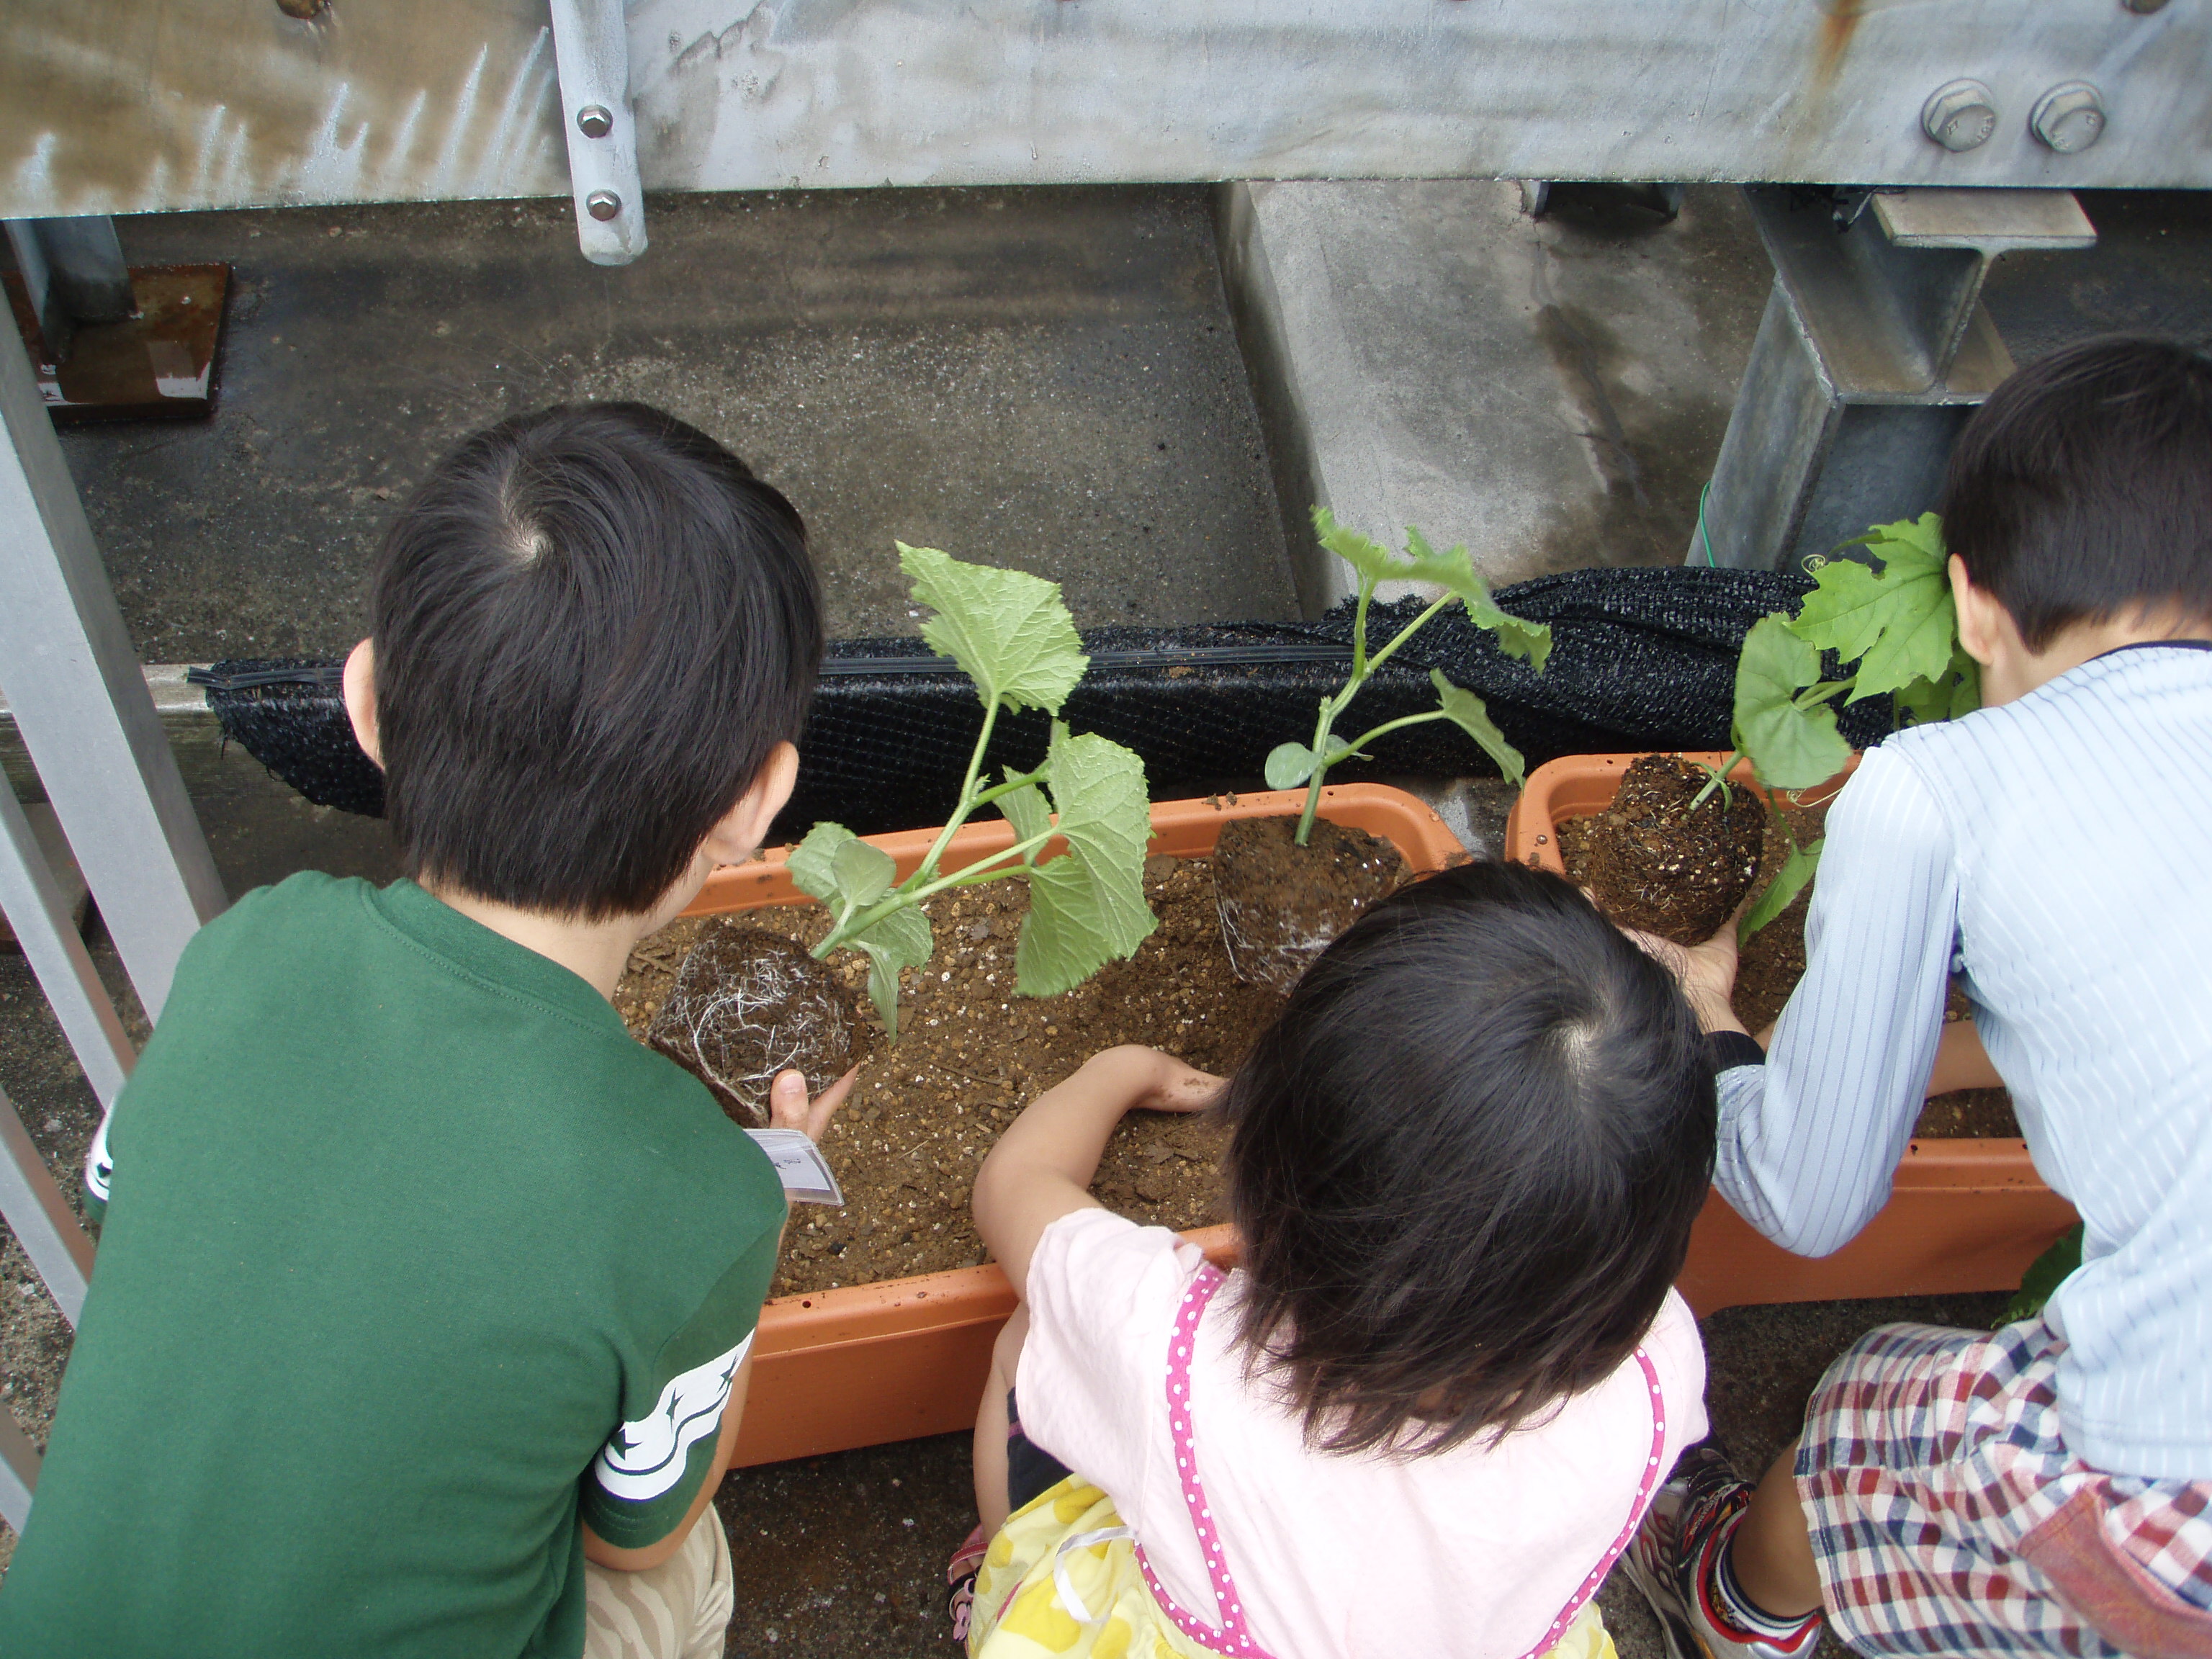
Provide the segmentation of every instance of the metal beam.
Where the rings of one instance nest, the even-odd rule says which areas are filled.
[[[9,1409],[0,1403],[0,1518],[3,1518],[20,1535],[27,1520],[42,1460]]]
[[[2142,12],[2112,0],[973,0],[959,6],[864,0],[769,7],[714,0],[635,0],[625,9],[641,183],[653,191],[1376,177],[1654,181],[1753,180],[2012,187],[2212,186],[2212,7],[2188,0]],[[295,21],[265,3],[247,27],[233,0],[17,0],[0,13],[0,217],[297,204],[570,194],[573,153],[544,0],[386,0]]]
[[[209,849],[169,748],[20,339],[12,330],[0,330],[0,684],[24,742],[149,1018],[158,1018],[179,955],[194,932],[227,902]]]
[[[620,0],[550,0],[563,131],[581,252],[593,264],[618,266],[634,261],[647,246],[629,75],[629,40]]]
[[[103,1109],[110,1108],[135,1062],[136,1053],[84,945],[69,904],[52,873],[27,817],[11,788],[0,785],[0,907]]]
[[[41,1277],[61,1313],[73,1328],[78,1322],[94,1264],[94,1247],[4,1091],[0,1091],[0,1213]]]

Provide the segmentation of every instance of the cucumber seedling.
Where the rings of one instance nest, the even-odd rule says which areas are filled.
[[[1463,605],[1469,621],[1490,632],[1505,653],[1527,661],[1540,673],[1552,645],[1549,627],[1512,616],[1498,608],[1462,544],[1440,555],[1414,530],[1407,530],[1407,556],[1402,559],[1366,537],[1338,525],[1327,507],[1313,507],[1311,520],[1322,545],[1351,564],[1359,578],[1354,613],[1352,665],[1347,680],[1337,691],[1321,699],[1312,740],[1281,744],[1267,757],[1264,775],[1270,788],[1290,789],[1305,783],[1309,788],[1294,840],[1302,848],[1309,842],[1328,770],[1346,759],[1363,756],[1367,745],[1395,731],[1428,722],[1449,720],[1478,743],[1517,788],[1526,781],[1524,759],[1492,721],[1482,700],[1431,668],[1430,678],[1440,702],[1437,708],[1385,721],[1348,742],[1336,735],[1333,727],[1370,678],[1428,622],[1455,602]],[[1367,617],[1375,590],[1386,579],[1437,585],[1446,591],[1370,655],[1367,642]]]
[[[1843,546],[1863,546],[1871,560],[1831,558],[1814,571],[1816,586],[1793,617],[1778,612],[1763,617],[1749,629],[1740,657],[1735,686],[1732,748],[1697,800],[1721,788],[1736,761],[1747,757],[1762,785],[1786,793],[1811,788],[1835,775],[1848,762],[1851,746],[1838,730],[1836,704],[1892,695],[1900,725],[1958,717],[1979,707],[1978,667],[1959,643],[1940,519],[1929,512],[1917,519],[1874,527]],[[1778,915],[1814,878],[1823,842],[1795,845],[1783,867],[1742,920],[1739,938],[1747,939]],[[1822,679],[1824,651],[1854,666],[1843,678]]]
[[[1141,758],[1098,734],[1074,734],[1055,717],[1043,764],[986,785],[984,761],[1000,712],[1034,708],[1054,717],[1089,665],[1057,585],[1025,573],[962,562],[940,551],[896,544],[915,599],[933,611],[921,631],[933,651],[952,658],[972,681],[986,711],[955,808],[917,869],[900,881],[893,858],[836,823],[818,823],[787,857],[793,883],[830,909],[834,927],[811,954],[823,960],[845,947],[860,950],[870,962],[868,993],[893,1040],[896,1039],[900,969],[927,963],[934,950],[930,923],[920,907],[937,893],[1018,874],[1028,876],[1030,902],[1016,949],[1017,991],[1042,997],[1073,988],[1109,961],[1131,956],[1158,925],[1144,896],[1143,869],[1150,839],[1150,805]],[[1013,828],[1014,843],[949,874],[940,866],[957,829],[984,806],[994,806]],[[1067,850],[1041,864],[1038,855],[1056,836]]]

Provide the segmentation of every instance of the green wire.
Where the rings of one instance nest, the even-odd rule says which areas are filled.
[[[1705,509],[1711,487],[1710,479],[1701,489],[1698,509],[1696,528],[1703,544],[1708,568],[1717,568],[1706,522]]]

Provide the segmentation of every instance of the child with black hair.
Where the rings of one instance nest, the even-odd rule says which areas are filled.
[[[714,866],[748,857],[787,796],[822,642],[817,591],[799,514],[706,434],[637,404],[554,409],[479,433],[435,468],[395,519],[374,574],[371,635],[348,659],[344,691],[362,744],[385,768],[387,818],[410,878],[382,889],[308,872],[246,896],[187,946],[164,1015],[95,1144],[87,1182],[105,1227],[30,1519],[0,1593],[0,1649],[12,1654],[276,1659],[316,1654],[626,1658],[720,1655],[733,1593],[728,1545],[708,1501],[729,1461],[745,1395],[749,1349],[787,1212],[775,1170],[696,1079],[630,1038],[609,1000],[633,945],[684,908]],[[813,1101],[790,1072],[774,1082],[775,1121],[819,1135],[850,1078]]]
[[[1731,1011],[1735,932],[1675,957],[1702,1021],[1744,1061],[1722,1074],[1718,1187],[1768,1237],[1808,1255],[1838,1249],[1881,1208],[1925,1091],[2003,1083],[2039,1172],[2081,1213],[2082,1263],[2038,1316],[1989,1332],[1893,1324],[1871,1332],[1832,1365],[1808,1404],[1803,1435],[1753,1489],[1715,1447],[1700,1448],[1656,1507],[1630,1563],[1681,1656],[1809,1656],[1826,1617],[1863,1654],[2212,1656],[2212,355],[2157,339],[2108,337],[2057,351],[2005,381],[1961,433],[1940,500],[1961,643],[1982,666],[1983,708],[1960,720],[1905,731],[1869,751],[1832,809],[1807,932],[1808,968],[1762,1054]],[[1972,1005],[1972,1024],[1942,1024],[1948,978]]]
[[[1704,1432],[1702,1352],[1691,1313],[1670,1287],[1708,1186],[1715,1097],[1708,1049],[1669,978],[1559,878],[1515,866],[1479,863],[1428,878],[1376,905],[1320,957],[1229,1085],[1146,1048],[1109,1049],[1029,1106],[990,1152],[974,1188],[976,1223],[1023,1301],[999,1343],[974,1442],[980,1527],[953,1565],[955,1616],[977,1659],[1079,1653],[1523,1659],[1551,1651],[1595,1659],[1612,1651],[1591,1597],[1679,1450]],[[1129,1109],[1194,1111],[1216,1100],[1232,1132],[1225,1171],[1243,1262],[1224,1275],[1174,1234],[1102,1210],[1086,1191],[1109,1133]]]

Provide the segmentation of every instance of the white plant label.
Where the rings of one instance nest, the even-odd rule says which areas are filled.
[[[787,1128],[746,1129],[745,1133],[758,1145],[774,1165],[789,1200],[842,1206],[844,1200],[836,1176],[815,1142],[800,1130]]]

